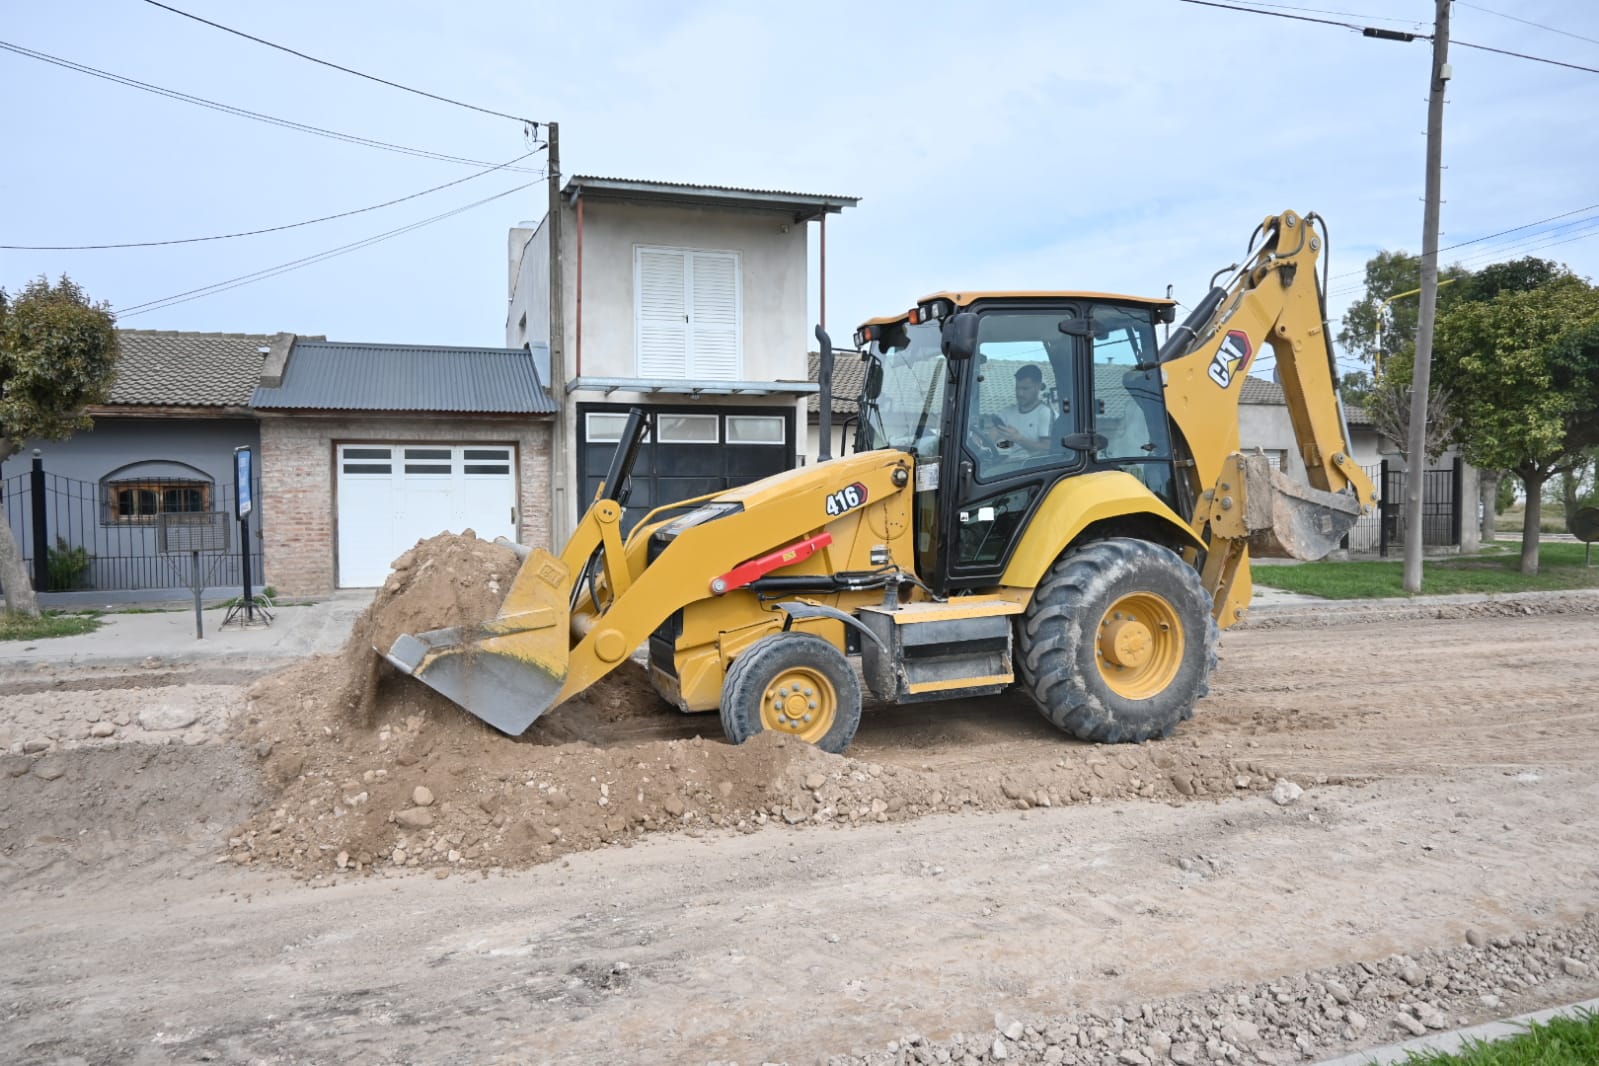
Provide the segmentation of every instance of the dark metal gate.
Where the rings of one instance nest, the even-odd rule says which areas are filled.
[[[195,481],[153,478],[140,480],[134,498],[116,498],[114,487],[47,473],[37,457],[32,470],[0,481],[0,504],[13,531],[37,592],[105,591],[110,592],[184,589],[187,581],[157,549],[157,520],[160,514],[211,511],[235,512],[236,484],[197,485]],[[236,549],[218,563],[210,583],[212,587],[242,586],[241,555]],[[258,577],[263,573],[258,511],[250,520],[251,570]],[[262,499],[259,477],[253,479],[253,500]]]

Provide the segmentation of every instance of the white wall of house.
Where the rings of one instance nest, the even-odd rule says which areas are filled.
[[[623,377],[652,376],[640,373],[636,341],[637,305],[635,279],[636,248],[645,247],[734,252],[738,259],[741,300],[741,362],[736,377],[740,380],[804,380],[807,372],[807,238],[805,225],[789,223],[770,213],[742,213],[599,202],[586,204],[583,237],[583,309],[578,323],[575,258],[576,214],[569,211],[565,243],[573,268],[566,271],[568,377]],[[576,362],[579,325],[582,333],[582,368]]]
[[[715,395],[694,400],[682,395],[650,395],[627,390],[567,392],[567,385],[577,378],[660,378],[659,371],[640,372],[637,256],[640,248],[733,254],[738,266],[738,361],[733,380],[804,382],[807,378],[808,226],[778,213],[687,208],[586,200],[582,230],[581,308],[579,304],[578,227],[576,206],[563,202],[560,219],[563,327],[555,355],[550,392],[562,403],[563,443],[559,443],[551,506],[557,543],[563,540],[587,500],[581,498],[575,426],[579,402],[704,404],[711,407],[794,405],[798,426],[805,426],[804,397]],[[508,346],[546,339],[550,331],[549,284],[549,220],[534,229],[514,228],[509,237],[510,302],[505,326]]]
[[[536,228],[514,227],[509,231],[508,254],[509,306],[506,325],[506,347],[519,348],[532,342],[546,342],[550,341],[549,274],[549,228],[545,219]]]

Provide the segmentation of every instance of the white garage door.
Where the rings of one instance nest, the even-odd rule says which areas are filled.
[[[398,444],[351,444],[338,446],[338,583],[340,587],[373,587],[386,581],[392,561],[417,542],[445,531],[459,533],[468,528],[487,541],[499,535],[515,539],[517,503],[512,446],[505,445]]]

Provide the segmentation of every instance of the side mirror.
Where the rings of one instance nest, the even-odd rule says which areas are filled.
[[[863,360],[868,361],[868,365],[865,376],[865,396],[870,399],[874,399],[880,395],[882,386],[884,372],[882,364],[876,359],[869,356],[862,356]]]
[[[1059,331],[1063,334],[1078,337],[1089,337],[1093,335],[1092,319],[1072,317],[1061,320],[1058,325]]]
[[[952,361],[969,359],[974,356],[977,344],[978,324],[978,316],[971,312],[960,312],[944,321],[941,333],[941,348],[945,357]]]

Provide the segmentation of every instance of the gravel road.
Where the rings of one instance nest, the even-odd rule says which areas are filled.
[[[1464,610],[1286,614],[1225,635],[1214,693],[1170,740],[1127,750],[1062,740],[1018,698],[873,712],[850,755],[811,791],[845,787],[854,768],[876,766],[919,798],[873,817],[685,825],[517,867],[376,867],[361,874],[239,861],[238,827],[271,815],[271,786],[234,726],[247,705],[244,680],[216,669],[0,670],[0,889],[0,1055],[12,1062],[613,1062],[757,1064],[1307,1062],[1429,1030],[1599,996],[1599,598],[1578,596]],[[658,722],[629,717],[593,741],[601,751],[677,743],[715,724],[663,714]],[[1118,768],[1117,789],[1102,797],[1080,783],[1096,762]]]

